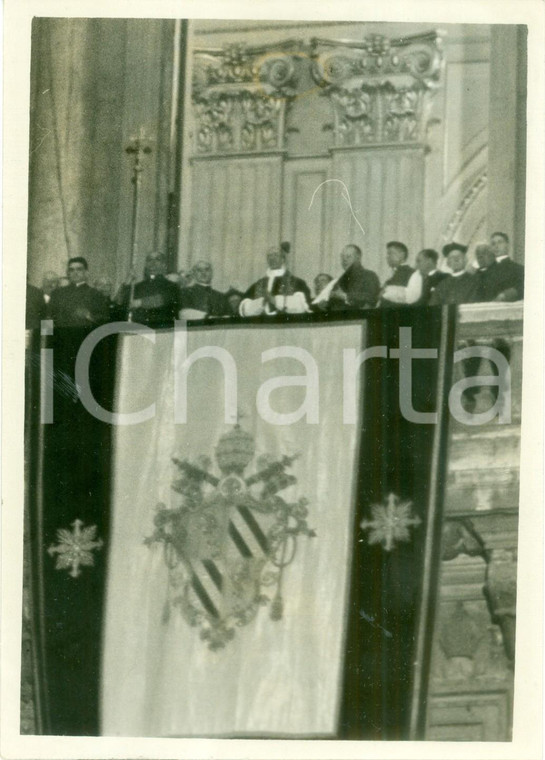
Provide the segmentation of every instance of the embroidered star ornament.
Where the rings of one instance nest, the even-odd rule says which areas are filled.
[[[85,526],[81,520],[75,520],[72,524],[73,530],[59,529],[56,536],[58,544],[49,547],[48,554],[53,557],[57,553],[57,558],[55,567],[57,570],[68,569],[71,577],[76,578],[81,574],[80,566],[94,566],[94,560],[93,551],[98,550],[104,545],[101,539],[96,540],[97,525]]]
[[[363,519],[360,523],[362,530],[369,531],[368,540],[369,545],[381,543],[386,551],[392,551],[397,542],[407,542],[411,540],[410,528],[419,526],[421,522],[420,518],[412,513],[412,502],[408,501],[401,502],[396,494],[390,493],[385,503],[371,505],[372,520]]]

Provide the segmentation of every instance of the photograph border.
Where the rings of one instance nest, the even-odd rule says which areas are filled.
[[[259,4],[228,0],[174,2],[167,0],[118,0],[115,6],[102,0],[72,2],[56,0],[6,0],[4,7],[4,169],[3,244],[4,260],[2,441],[4,445],[2,530],[1,719],[0,756],[9,758],[169,758],[176,756],[196,758],[356,758],[360,757],[481,758],[521,760],[540,757],[542,733],[543,617],[543,294],[545,124],[543,39],[545,27],[543,3],[538,0],[418,0],[372,3],[367,0],[316,7],[316,3],[261,0]],[[233,18],[250,19],[390,21],[479,24],[526,24],[528,28],[527,166],[526,193],[526,270],[520,494],[515,692],[512,742],[361,742],[326,740],[239,740],[24,736],[18,734],[21,645],[24,473],[23,425],[24,411],[24,318],[27,236],[30,55],[30,28],[32,16],[151,18]]]

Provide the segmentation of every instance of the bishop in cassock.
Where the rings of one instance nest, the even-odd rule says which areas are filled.
[[[181,291],[181,300],[182,306],[181,317],[188,319],[202,319],[208,317],[220,317],[228,314],[228,304],[224,294],[212,288],[213,269],[211,263],[205,260],[198,260],[193,268],[192,272],[194,283]]]
[[[144,272],[144,279],[136,283],[131,294],[131,283],[135,278],[133,271],[129,276],[129,281],[122,286],[116,299],[122,310],[124,319],[129,316],[135,322],[154,327],[168,326],[172,324],[177,317],[180,307],[180,298],[178,286],[165,277],[167,268],[165,256],[158,252],[152,252],[147,255]]]

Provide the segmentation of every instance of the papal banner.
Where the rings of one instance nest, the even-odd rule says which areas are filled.
[[[430,557],[432,513],[440,512],[445,440],[447,376],[453,341],[453,314],[444,309],[371,311],[353,320],[328,321],[315,317],[191,326],[180,324],[176,330],[133,331],[117,337],[115,383],[94,387],[95,407],[64,409],[52,429],[78,413],[83,461],[100,442],[104,466],[95,466],[95,477],[109,490],[97,513],[55,513],[55,488],[49,479],[47,533],[35,541],[31,565],[41,605],[36,625],[39,682],[48,703],[50,733],[98,733],[107,736],[408,739],[416,689],[415,663],[422,668],[421,633],[434,572]],[[66,715],[77,688],[87,696],[85,731]],[[54,472],[61,493],[65,463],[47,448],[44,468]],[[100,350],[111,371],[112,348],[105,340],[94,357],[94,372],[100,374]],[[87,587],[94,588],[95,607],[75,606],[67,600],[88,594]],[[32,535],[43,529],[36,504],[31,511]],[[71,652],[69,682],[58,641]],[[69,498],[87,487],[84,477]],[[62,577],[65,605],[56,592]]]

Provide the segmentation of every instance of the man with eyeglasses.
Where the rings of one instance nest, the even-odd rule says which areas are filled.
[[[73,257],[68,260],[67,269],[68,286],[52,290],[49,306],[51,318],[57,327],[90,327],[109,321],[109,309],[107,299],[97,290],[88,285],[88,265],[86,259],[82,257]]]

